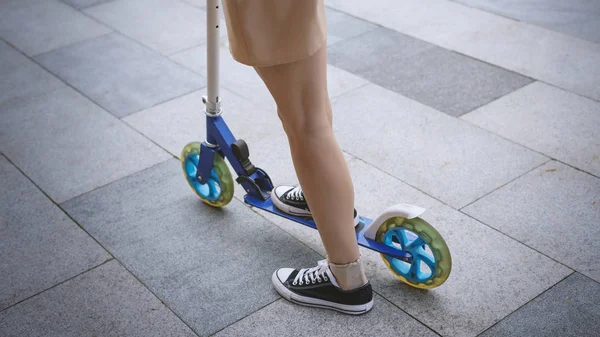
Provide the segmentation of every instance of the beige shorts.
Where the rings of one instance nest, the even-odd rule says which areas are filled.
[[[323,0],[223,0],[224,10],[231,52],[234,58],[241,63],[253,66],[263,67],[294,62],[310,56],[320,49],[326,42],[326,31],[324,7]]]

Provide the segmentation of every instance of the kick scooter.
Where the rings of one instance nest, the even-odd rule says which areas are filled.
[[[228,160],[237,175],[236,182],[242,186],[247,193],[244,198],[245,203],[316,229],[316,224],[312,219],[290,215],[280,211],[272,204],[271,193],[273,185],[269,175],[263,170],[253,165],[249,158],[249,149],[244,139],[236,139],[223,119],[219,91],[219,18],[220,0],[207,0],[207,65],[208,72],[207,95],[203,99],[206,117],[206,139],[202,142],[191,142],[184,147],[180,158],[185,177],[190,186],[203,202],[214,207],[223,207],[232,200],[234,192],[234,179],[224,159]],[[419,217],[426,209],[406,204],[397,204],[387,209],[373,220],[362,216],[356,230],[358,244],[380,253],[384,262],[394,275],[404,282],[414,287],[425,289],[437,287],[446,281],[451,271],[452,260],[449,250],[441,235],[429,224]]]

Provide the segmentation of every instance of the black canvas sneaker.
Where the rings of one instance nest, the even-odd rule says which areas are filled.
[[[292,215],[310,217],[311,215],[309,207],[304,197],[303,191],[299,185],[295,187],[293,186],[280,185],[273,189],[271,196],[272,201],[276,208],[285,213]],[[359,224],[360,220],[358,213],[355,208],[354,213],[354,225],[356,226]]]
[[[282,268],[275,271],[272,277],[272,281],[277,291],[281,296],[290,301],[301,305],[335,310],[346,314],[359,315],[367,312],[371,310],[373,306],[373,300],[372,289],[370,283],[356,289],[348,291],[342,290],[337,283],[329,267],[327,260],[321,260],[316,267],[298,270],[290,268]]]

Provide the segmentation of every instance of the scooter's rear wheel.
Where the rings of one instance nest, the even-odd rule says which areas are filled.
[[[421,218],[408,219],[401,217],[393,217],[386,220],[380,227],[376,235],[376,240],[388,246],[410,253],[414,259],[411,264],[384,254],[380,255],[387,266],[397,278],[410,285],[417,288],[427,289],[437,287],[446,281],[450,274],[452,265],[451,255],[445,242],[437,230]]]
[[[181,156],[181,162],[183,171],[187,181],[190,186],[203,202],[215,207],[222,207],[226,205],[232,200],[234,191],[234,185],[231,173],[224,160],[218,153],[214,155],[213,165],[210,176],[206,180],[206,184],[201,184],[197,178],[197,170],[200,157],[199,157],[201,145],[199,142],[191,142],[183,148]]]

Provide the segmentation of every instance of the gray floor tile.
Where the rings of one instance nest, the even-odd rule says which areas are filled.
[[[442,234],[449,247],[452,257],[453,265],[450,277],[444,284],[431,290],[419,290],[403,284],[392,274],[381,260],[380,254],[363,249],[362,254],[366,263],[367,275],[370,279],[375,291],[417,319],[443,336],[475,336],[520,307],[571,273],[569,269],[455,210],[445,206],[435,206],[421,216]]]
[[[243,138],[248,144],[250,151],[250,158],[254,165],[266,170],[274,180],[280,183],[289,183],[296,180],[286,137],[277,114],[275,107],[265,108],[233,93],[228,90],[220,90],[223,101],[223,117],[236,138]],[[124,121],[178,157],[186,144],[193,141],[203,141],[206,136],[202,97],[205,91],[200,90],[124,118]],[[235,195],[242,201],[245,194],[244,190],[236,186]],[[231,174],[235,173],[230,166]]]
[[[113,260],[86,273],[64,283],[20,304],[0,313],[0,335],[5,337],[48,336],[158,336],[196,336],[193,332],[117,262]]]
[[[41,64],[112,113],[118,117],[122,117],[202,87],[204,82],[203,78],[185,69],[131,40],[116,34],[111,34],[42,55],[36,58]]]
[[[425,42],[382,27],[380,27],[346,41],[328,47],[328,62],[333,65],[362,76],[366,75],[375,68],[380,67],[388,67],[396,65],[401,60],[406,60],[425,51],[434,49],[437,47]],[[388,69],[391,73],[393,69]]]
[[[65,86],[61,81],[41,68],[36,64],[7,44],[0,40],[0,115],[3,110],[2,105],[10,101],[34,96]]]
[[[223,45],[220,51],[220,82],[222,86],[256,103],[263,105],[268,105],[274,107],[274,102],[267,88],[253,68],[242,64],[234,60],[227,47]],[[334,67],[328,65],[327,71],[328,79],[328,90],[330,97],[334,97],[359,87],[367,83],[366,80],[338,68]],[[173,60],[203,76],[206,76],[206,47],[205,45],[171,56]]]
[[[531,82],[528,78],[453,52],[433,46],[384,28],[379,28],[356,38],[332,46],[329,52],[331,64],[359,75],[374,83],[395,91],[453,116],[459,116],[523,86]]]
[[[109,259],[110,255],[74,223],[56,206],[49,200],[24,176],[0,154],[0,215],[0,255],[2,259],[0,266],[0,311],[22,300],[87,270]],[[0,335],[7,336],[2,331],[2,323],[0,323]]]
[[[186,144],[193,141],[203,141],[206,137],[206,120],[202,100],[205,90],[200,90],[128,116],[123,120],[174,155],[179,157],[181,151]],[[222,116],[235,136],[246,140],[249,146],[252,160],[257,148],[256,143],[263,140],[271,139],[274,134],[279,133],[282,128],[275,109],[266,109],[227,90],[221,90],[223,112]]]
[[[464,212],[586,275],[600,282],[600,228],[597,223],[600,218],[600,179],[557,162],[552,161],[492,193],[465,208]]]
[[[600,44],[600,2],[596,1],[582,0],[569,1],[568,4],[561,0],[524,0],[519,1],[507,0],[454,0],[457,2],[498,14],[507,17],[541,26],[549,29]]]
[[[540,82],[536,82],[462,117],[463,119],[518,143],[591,173],[600,176],[600,103]]]
[[[206,41],[206,13],[198,8],[181,1],[169,0],[118,0],[87,9],[83,12],[90,15],[122,33],[165,55],[169,55],[201,44]],[[221,29],[221,35],[226,34],[226,29]]]
[[[330,45],[362,34],[377,28],[378,26],[366,21],[357,18],[331,8],[326,8],[327,38],[328,45]]]
[[[70,88],[62,89],[3,108],[2,119],[0,126],[0,150],[31,178],[38,186],[57,202],[61,202],[165,160],[169,155],[117,119]]]
[[[51,0],[8,0],[0,2],[0,36],[14,45],[28,55],[31,56],[47,52],[54,49],[108,33],[110,29],[98,23],[59,1]]]
[[[374,85],[367,85],[348,94],[339,97],[334,101],[333,108],[339,116],[334,122],[337,137],[343,149],[355,156],[407,183],[457,208],[462,207],[491,191],[546,161],[545,157],[465,122],[437,111],[390,91]]]
[[[591,98],[600,100],[600,86],[597,81],[600,76],[600,45],[525,23],[509,19],[449,1],[430,1],[425,7],[422,0],[405,0],[401,2],[394,0],[379,1],[375,7],[370,1],[329,0],[327,5],[405,34],[472,57]]]
[[[323,309],[317,309],[298,306],[282,299],[268,306],[219,332],[216,336],[301,336],[309,334],[323,336],[437,336],[436,334],[380,297],[375,295],[375,305],[371,312],[360,316],[350,316]]]
[[[269,223],[235,199],[223,209],[212,208],[202,203],[190,189],[182,175],[179,162],[174,159],[67,202],[64,207],[116,257],[199,334],[204,335],[215,332],[279,298],[270,282],[271,275],[276,268],[286,265],[303,265],[315,262],[320,257],[293,238]]]
[[[404,186],[400,183],[390,184],[390,190],[395,187],[397,191],[382,191],[375,196],[369,196],[359,180],[355,178],[356,195],[362,199],[372,197],[372,201],[357,201],[356,206],[361,213],[373,216],[378,215],[369,211],[375,207],[390,206],[397,195],[406,195],[409,202],[426,207],[432,207],[422,216],[442,234],[450,249],[453,260],[453,268],[449,279],[442,286],[428,291],[415,289],[401,283],[387,268],[378,253],[362,248],[361,253],[365,263],[367,276],[370,280],[375,291],[420,321],[444,336],[474,336],[488,328],[571,273],[569,269],[451,208],[437,204],[418,192]],[[259,213],[324,257],[325,253],[317,231],[266,213],[259,210]],[[352,176],[357,178],[357,162],[350,161]],[[519,256],[518,263],[505,256]],[[375,206],[368,205],[375,202],[380,202]]]
[[[600,329],[600,284],[593,281],[579,274],[575,273],[551,289],[506,318],[480,336],[485,337],[521,336],[540,337],[596,337]]]

